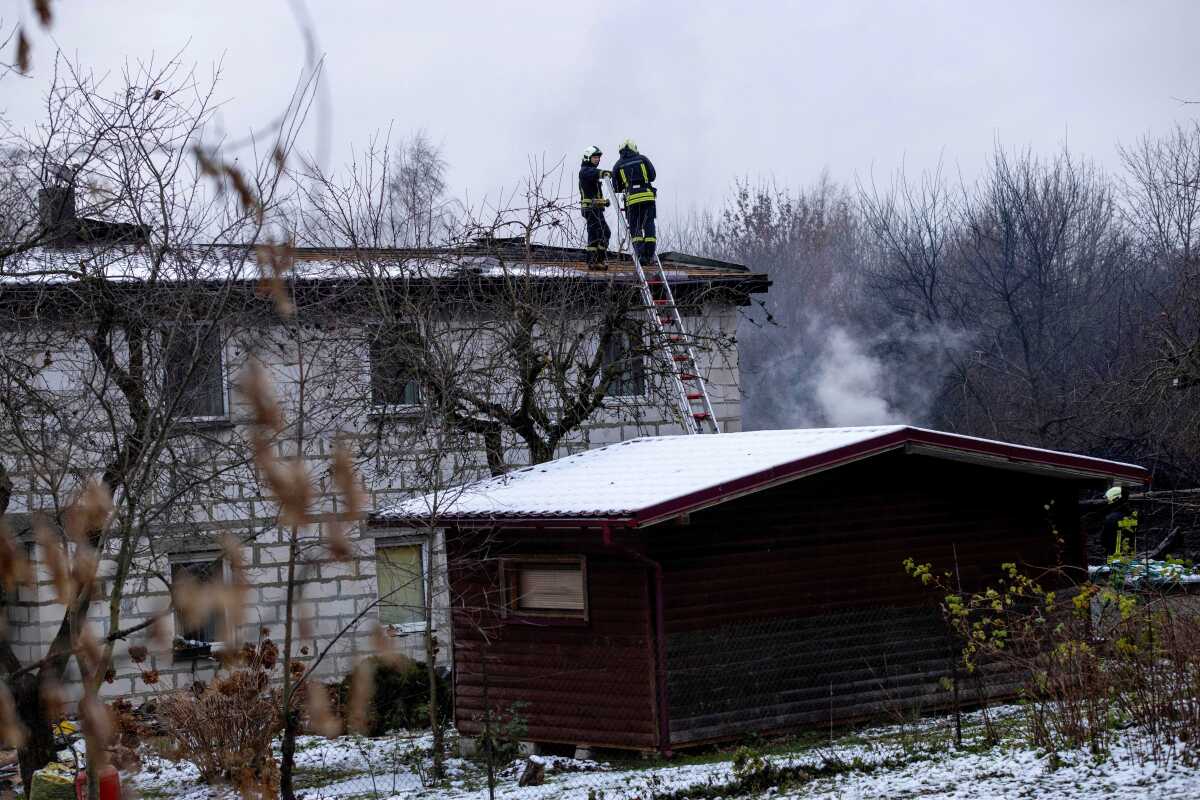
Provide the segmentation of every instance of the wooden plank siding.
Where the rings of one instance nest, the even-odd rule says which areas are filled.
[[[895,452],[777,487],[693,514],[689,525],[649,528],[649,556],[663,563],[671,745],[678,745],[945,704],[948,698],[938,679],[949,674],[953,649],[930,594],[902,571],[905,557],[953,570],[955,553],[965,589],[977,587],[1007,561],[1044,566],[1055,564],[1056,554],[1045,504],[1054,500],[1055,518],[1070,563],[1081,563],[1082,545],[1075,520],[1079,484]],[[1009,682],[999,675],[992,688],[1003,689]]]
[[[503,713],[520,702],[532,741],[633,749],[667,748],[909,710],[930,710],[950,700],[938,681],[949,674],[955,653],[930,592],[905,574],[901,564],[907,556],[943,569],[957,569],[968,592],[992,580],[1003,561],[1048,568],[1059,561],[1050,522],[1057,526],[1065,563],[1084,564],[1077,499],[1081,483],[894,451],[754,493],[642,530],[612,530],[609,545],[599,529],[449,529],[447,539],[454,641],[456,725],[463,736],[479,735],[485,705]],[[587,558],[588,621],[505,619],[501,613],[499,559],[504,556],[581,554]],[[669,742],[660,742],[656,666],[654,572],[635,552],[662,564]],[[1014,676],[989,674],[992,695],[1012,691]],[[968,703],[976,689],[968,684],[963,691]]]
[[[487,706],[504,714],[516,703],[524,704],[519,713],[527,720],[529,741],[654,750],[658,740],[648,568],[603,545],[600,532],[554,532],[507,530],[497,534],[450,531],[448,537],[455,668],[455,723],[462,736],[479,735],[484,708],[484,670],[487,674]],[[583,554],[587,559],[588,621],[501,617],[500,612],[499,557],[554,554]]]

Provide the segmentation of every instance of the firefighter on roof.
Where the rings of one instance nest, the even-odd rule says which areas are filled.
[[[587,249],[589,263],[602,270],[611,233],[605,218],[605,209],[609,201],[604,196],[602,188],[602,178],[610,176],[608,171],[599,169],[602,152],[597,146],[591,146],[585,150],[579,173],[580,204],[587,230]]]
[[[620,158],[612,168],[614,190],[625,194],[625,207],[633,248],[642,264],[653,259],[656,247],[655,217],[656,213],[656,189],[651,185],[656,176],[654,167],[648,158],[638,153],[637,145],[632,139],[625,139],[619,150]]]

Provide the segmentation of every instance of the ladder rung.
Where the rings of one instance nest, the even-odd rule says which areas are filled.
[[[670,279],[657,252],[645,263],[635,251],[631,254],[635,274],[646,314],[652,325],[658,323],[657,335],[650,339],[660,356],[668,355],[679,392],[676,403],[682,402],[680,419],[690,434],[720,433],[721,429],[714,415],[705,386],[705,380],[698,372],[688,371],[698,369],[693,349],[705,351],[712,349],[698,345],[699,337],[689,332],[682,319],[670,285]],[[604,184],[620,211],[620,203],[611,179],[605,179]],[[618,213],[617,233],[621,234],[622,215]],[[685,423],[689,414],[693,422]],[[697,405],[704,410],[696,411]]]

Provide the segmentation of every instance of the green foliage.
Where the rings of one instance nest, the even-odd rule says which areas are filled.
[[[1074,572],[1061,566],[1032,574],[1012,563],[1002,564],[998,579],[976,591],[965,591],[954,574],[906,559],[905,572],[938,595],[942,614],[958,642],[966,671],[975,673],[985,663],[1005,674],[1025,676],[1021,693],[1029,735],[1034,745],[1051,754],[1086,746],[1097,757],[1108,755],[1115,727],[1135,724],[1152,759],[1182,755],[1194,759],[1200,751],[1200,714],[1195,713],[1195,698],[1200,696],[1200,613],[1191,599],[1172,591],[1172,579],[1159,567],[1154,581],[1137,579],[1150,573],[1146,564],[1121,551],[1109,559],[1109,574],[1101,581],[1072,586]],[[1122,527],[1127,534],[1136,530],[1136,521]]]
[[[426,665],[419,662],[408,662],[399,668],[374,658],[375,662],[374,677],[375,689],[368,714],[368,735],[381,736],[392,729],[416,729],[429,727],[430,682]],[[445,724],[449,717],[450,692],[447,680],[437,676],[438,715],[440,723]],[[344,709],[347,705],[356,671],[344,679],[339,686],[339,701]]]
[[[966,670],[973,673],[981,658],[1007,648],[1014,637],[1039,637],[1061,606],[1057,592],[1044,587],[1034,578],[1020,571],[1014,562],[1001,564],[1001,576],[994,585],[973,593],[961,592],[951,572],[934,573],[931,564],[919,564],[909,557],[902,563],[908,574],[941,595],[940,603],[943,616],[962,642],[962,661]],[[1087,613],[1086,601],[1082,607],[1082,613]]]
[[[527,721],[520,713],[528,704],[518,700],[510,706],[507,712],[499,713],[493,709],[488,709],[486,713],[476,715],[475,719],[483,724],[483,729],[478,738],[480,752],[494,763],[506,763],[516,757],[520,741],[524,739],[528,732]]]
[[[756,750],[747,746],[742,746],[735,751],[732,766],[732,771],[735,778],[742,786],[748,789],[765,789],[774,783],[776,776],[776,771],[772,763],[768,761]]]

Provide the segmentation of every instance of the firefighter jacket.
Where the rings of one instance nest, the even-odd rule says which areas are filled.
[[[614,190],[626,193],[626,206],[655,200],[655,191],[651,183],[656,177],[655,169],[649,159],[638,153],[623,151],[621,157],[612,167]]]
[[[585,212],[590,208],[597,208],[602,209],[609,204],[603,194],[600,168],[592,165],[589,160],[583,160],[579,173],[580,206]]]

